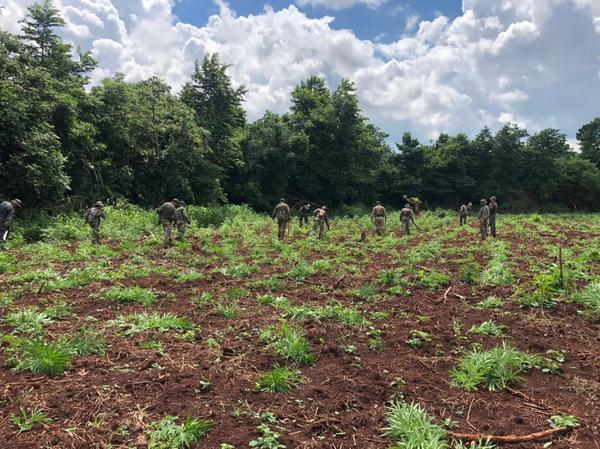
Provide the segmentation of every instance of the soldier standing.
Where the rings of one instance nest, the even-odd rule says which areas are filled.
[[[460,220],[460,226],[462,226],[467,223],[468,212],[468,208],[467,205],[463,204],[462,204],[460,208],[459,214]]]
[[[164,230],[164,241],[163,243],[165,248],[172,246],[172,229],[176,208],[179,202],[176,198],[172,201],[163,203],[157,210],[159,221],[159,225],[162,225]]]
[[[189,224],[189,218],[186,210],[184,201],[179,201],[178,206],[175,211],[174,216],[175,223],[177,227],[178,233],[176,239],[179,241],[183,240],[184,235],[186,230],[187,224]]]
[[[385,229],[385,225],[387,220],[387,214],[385,208],[381,204],[381,202],[377,201],[375,206],[372,210],[371,219],[375,226],[375,230],[379,235],[383,235]]]
[[[313,230],[318,230],[318,239],[322,239],[324,235],[324,228],[326,224],[328,230],[330,230],[329,220],[327,213],[327,207],[325,206],[320,207],[322,208],[318,208],[314,211],[315,219]]]
[[[498,206],[496,201],[496,197],[492,196],[490,199],[489,208],[489,226],[491,235],[495,238],[496,236],[496,218]]]
[[[410,221],[414,222],[414,214],[410,205],[408,202],[400,212],[400,217],[402,228],[405,234],[410,235]]]
[[[310,213],[310,203],[305,203],[307,204],[302,205],[299,210],[298,213],[299,214],[300,226],[303,226],[303,222],[307,224],[308,224],[309,217]]]
[[[272,218],[277,218],[278,224],[278,238],[280,241],[284,239],[287,227],[291,218],[290,209],[288,205],[284,199],[280,199],[280,201],[275,207],[272,214]]]
[[[485,240],[487,237],[487,230],[489,222],[490,211],[485,199],[480,199],[480,208],[478,214],[479,225],[480,225],[481,240]]]
[[[97,201],[94,206],[90,208],[86,211],[85,218],[86,223],[89,224],[92,230],[92,244],[100,244],[100,225],[101,219],[106,219],[106,216],[104,212],[104,205],[101,201]]]
[[[15,209],[22,206],[22,201],[18,199],[14,199],[10,201],[3,201],[0,205],[0,243],[4,242],[7,240],[9,232],[10,232],[15,213]]]

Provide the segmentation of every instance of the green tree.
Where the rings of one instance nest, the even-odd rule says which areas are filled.
[[[591,161],[600,167],[600,117],[598,117],[581,127],[577,133],[576,136],[580,144],[581,152],[582,157]]]

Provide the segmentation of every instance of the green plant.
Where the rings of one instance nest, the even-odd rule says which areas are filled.
[[[14,332],[29,334],[43,334],[45,326],[46,326],[52,322],[51,318],[47,316],[45,312],[38,311],[36,307],[31,307],[7,314],[5,320],[8,324],[14,327]]]
[[[548,421],[553,428],[562,428],[579,427],[578,421],[576,417],[572,415],[566,415],[552,415]]]
[[[600,280],[589,284],[586,288],[576,293],[572,296],[572,300],[576,303],[581,304],[588,308],[592,314],[596,316],[600,316]]]
[[[358,297],[364,300],[369,300],[374,298],[378,294],[378,290],[377,286],[373,283],[369,283],[364,285],[357,289],[355,293],[357,297]]]
[[[216,306],[215,311],[222,316],[227,319],[231,319],[236,318],[239,314],[239,308],[237,302],[233,301],[226,302],[222,302]]]
[[[503,330],[504,326],[496,324],[493,320],[489,320],[484,322],[477,326],[473,325],[468,331],[468,333],[479,335],[494,336],[500,336],[503,334]]]
[[[471,391],[475,390],[479,384],[485,385],[489,390],[493,391],[504,388],[508,384],[512,382],[519,382],[523,380],[521,374],[533,366],[534,361],[532,357],[513,348],[504,342],[502,346],[482,351],[476,349],[466,355],[462,358],[458,367],[451,370],[452,385]]]
[[[285,359],[304,365],[309,365],[315,362],[315,357],[306,338],[300,329],[291,327],[287,325],[283,325],[276,334],[273,343],[274,348],[277,354]]]
[[[20,408],[20,414],[18,415],[13,414],[10,418],[11,423],[17,428],[18,433],[26,432],[40,425],[48,424],[53,421],[42,411],[36,407],[32,407],[34,408],[27,410],[23,408]]]
[[[449,285],[451,280],[450,276],[433,270],[429,272],[425,272],[424,270],[419,271],[420,281],[419,281],[421,285],[428,288],[433,289],[440,288],[438,287]]]
[[[106,345],[104,335],[86,328],[81,328],[73,338],[67,340],[65,343],[77,356],[85,356],[104,353]]]
[[[400,401],[394,401],[387,407],[387,427],[384,429],[385,435],[397,442],[393,449],[445,449],[449,446],[446,441],[446,431],[440,426],[434,423],[432,419],[422,407],[417,403],[410,404]]]
[[[275,392],[288,392],[297,384],[301,381],[301,376],[299,371],[276,365],[270,370],[263,374],[257,383],[257,388],[262,391]]]
[[[304,261],[301,261],[291,270],[286,274],[287,277],[293,280],[298,282],[304,280],[315,273],[316,269],[310,264]]]
[[[150,432],[149,434],[148,449],[187,449],[204,438],[214,425],[209,421],[196,419],[188,416],[183,424],[177,424],[177,417],[167,416],[161,420],[149,426]]]
[[[502,307],[503,303],[501,299],[495,296],[490,296],[485,299],[477,303],[475,306],[476,309],[489,309]]]
[[[475,259],[471,259],[461,267],[460,279],[463,282],[470,285],[475,285],[478,281],[481,269],[479,263]]]
[[[152,290],[136,286],[130,287],[126,287],[114,286],[101,292],[102,297],[107,300],[128,304],[135,303],[147,306],[154,304],[157,299],[156,293]]]
[[[249,445],[251,448],[266,449],[284,449],[287,447],[279,441],[280,434],[274,431],[266,424],[263,423],[257,426],[257,428],[263,435],[254,440],[250,441]]]
[[[63,320],[68,317],[72,314],[71,306],[62,300],[55,304],[48,306],[44,311],[45,315],[54,320]]]
[[[29,371],[35,374],[44,374],[51,378],[62,374],[71,364],[73,353],[62,341],[52,342],[40,338],[32,339],[8,338],[10,345],[7,351],[9,355],[8,362],[18,371]]]
[[[194,330],[195,324],[189,318],[176,316],[170,313],[161,314],[158,312],[150,313],[139,313],[120,316],[111,323],[121,327],[126,328],[125,335],[129,335],[152,330],[157,330],[161,332],[165,332],[169,330],[184,331]]]
[[[410,347],[414,349],[419,348],[426,342],[430,342],[432,338],[431,339],[431,334],[425,331],[417,330],[411,330],[410,335],[409,333],[409,338],[406,342]]]

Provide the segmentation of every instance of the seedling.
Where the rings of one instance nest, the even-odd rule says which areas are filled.
[[[263,374],[257,384],[257,390],[280,393],[281,392],[288,392],[301,381],[301,376],[299,371],[276,365],[269,371]]]
[[[52,421],[45,413],[36,407],[32,407],[34,408],[27,410],[23,408],[20,408],[20,415],[11,415],[10,419],[13,425],[17,428],[17,432],[20,433],[26,432],[31,430],[38,426],[51,423]]]
[[[192,418],[193,417],[187,416],[183,424],[177,424],[177,418],[172,416],[166,416],[161,420],[149,426],[149,434],[148,449],[188,449],[203,439],[214,426],[211,422],[205,420]]]

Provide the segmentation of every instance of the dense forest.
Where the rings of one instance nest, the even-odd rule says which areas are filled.
[[[440,135],[436,141],[425,145],[406,133],[394,149],[387,144],[387,134],[375,126],[362,114],[353,82],[345,79],[332,90],[321,77],[313,76],[292,89],[290,110],[282,115],[269,112],[252,124],[247,121],[243,105],[246,88],[234,86],[217,54],[205,55],[178,94],[159,78],[129,83],[121,73],[89,89],[87,75],[97,64],[89,53],[77,52],[56,33],[64,22],[51,1],[31,5],[20,35],[0,31],[0,198],[20,197],[28,208],[50,207],[67,203],[86,204],[97,199],[112,200],[122,199],[149,207],[174,196],[196,204],[245,203],[258,210],[268,210],[283,195],[293,203],[304,199],[337,207],[372,204],[377,199],[398,207],[406,196],[424,198],[430,206],[457,207],[461,202],[496,195],[507,209],[597,209],[600,196],[600,117],[582,126],[577,135],[581,151],[572,152],[563,133],[553,128],[533,134],[514,124],[506,124],[495,133],[485,127],[473,139],[466,135]]]

